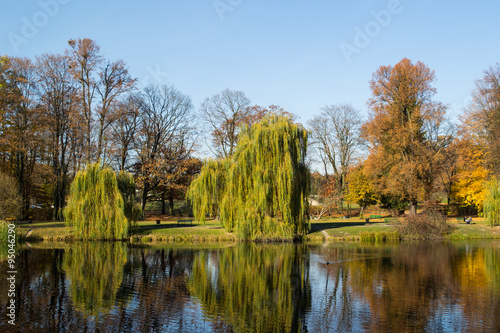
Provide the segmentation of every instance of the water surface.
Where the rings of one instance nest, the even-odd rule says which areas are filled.
[[[499,332],[500,326],[500,241],[468,242],[422,242],[387,245],[348,243],[325,244],[316,246],[285,244],[276,245],[238,244],[233,246],[153,247],[134,247],[119,243],[77,243],[57,249],[24,248],[17,259],[16,294],[17,310],[16,327],[7,324],[7,283],[0,283],[0,331],[25,332],[340,332],[432,331],[439,332]],[[0,278],[6,282],[6,265],[3,261]]]

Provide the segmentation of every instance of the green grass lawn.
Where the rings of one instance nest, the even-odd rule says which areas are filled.
[[[169,221],[162,221],[160,225],[157,225],[155,221],[150,221],[138,222],[136,226],[133,228],[132,235],[133,240],[142,240],[143,242],[158,241],[231,241],[235,241],[236,237],[232,233],[228,233],[221,225],[218,221],[210,220],[203,224],[199,224],[193,220],[193,224],[185,223],[178,224],[176,220],[171,220]]]
[[[386,232],[392,232],[396,230],[394,226],[386,223],[383,218],[379,219],[370,219],[370,222],[366,223],[366,220],[361,218],[351,218],[347,219],[339,218],[325,218],[320,220],[311,220],[311,232],[306,236],[306,240],[314,240],[318,241],[325,240],[360,240],[360,233],[371,232],[379,233]]]
[[[455,219],[449,219],[448,222],[456,228],[447,238],[454,239],[475,239],[496,238],[500,238],[500,226],[491,227],[486,224],[483,218],[474,218],[471,224],[457,223],[456,217]]]

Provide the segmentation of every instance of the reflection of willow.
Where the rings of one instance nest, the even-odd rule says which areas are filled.
[[[63,266],[71,285],[70,289],[70,293],[72,300],[76,307],[82,310],[85,315],[95,315],[108,312],[115,303],[116,294],[122,282],[123,276],[123,269],[127,259],[126,245],[119,243],[85,243],[75,247],[65,254]]]
[[[220,324],[227,325],[235,331],[253,331],[257,332],[268,331],[302,331],[304,325],[305,309],[309,309],[311,301],[309,279],[309,263],[307,257],[302,255],[304,247],[290,244],[282,245],[258,245],[253,243],[240,245],[220,251],[217,257],[207,256],[206,252],[200,253],[194,261],[192,273],[187,284],[191,293],[199,299],[207,317],[213,318],[215,325]]]

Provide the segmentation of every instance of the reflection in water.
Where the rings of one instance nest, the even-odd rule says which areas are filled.
[[[23,249],[17,259],[16,327],[9,327],[5,320],[0,320],[0,332],[192,332],[297,331],[321,332],[368,331],[380,332],[421,331],[500,331],[500,241],[495,241],[448,243],[435,242],[403,243],[395,245],[325,244],[320,246],[243,244],[224,249],[128,247],[120,243],[74,244],[58,249]],[[0,282],[0,316],[6,319],[7,284]],[[0,270],[0,281],[6,281],[6,270]]]
[[[70,294],[74,305],[86,315],[96,316],[101,313],[107,313],[115,304],[116,294],[123,280],[123,272],[124,266],[127,261],[127,249],[122,243],[112,242],[86,242],[74,247],[66,253],[62,267],[65,272],[70,282]]]
[[[317,248],[324,260],[330,260],[336,263],[327,265],[323,260],[318,263],[319,276],[316,277],[324,286],[324,292],[313,313],[322,313],[321,317],[310,317],[309,328],[321,330],[412,331],[457,331],[494,330],[500,328],[499,317],[493,314],[500,312],[500,299],[498,261],[499,250],[498,243],[479,248],[469,245],[455,246],[451,244],[427,242],[389,246],[367,246],[353,245],[349,247],[339,245]],[[491,262],[491,268],[487,268],[486,262]]]
[[[201,252],[195,259],[192,273],[188,281],[189,290],[200,302],[204,312],[214,323],[214,327],[234,330],[238,332],[294,331],[303,331],[305,327],[305,313],[310,306],[311,298],[311,292],[309,282],[309,260],[305,253],[306,247],[289,244],[283,245],[259,245],[248,243],[225,249],[217,253],[211,253]]]

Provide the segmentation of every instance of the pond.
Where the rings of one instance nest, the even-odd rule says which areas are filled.
[[[204,245],[180,247],[139,247],[118,243],[76,243],[53,249],[28,248],[21,250],[17,258],[16,293],[16,327],[7,323],[8,285],[6,264],[2,265],[0,292],[1,310],[0,332],[286,332],[443,331],[447,332],[468,331],[500,332],[500,241],[469,241],[464,242],[424,242],[389,244],[329,243],[317,245],[271,244]]]

